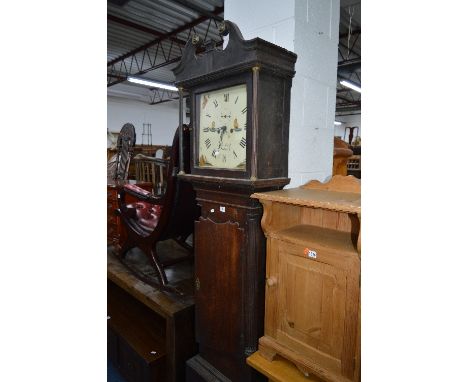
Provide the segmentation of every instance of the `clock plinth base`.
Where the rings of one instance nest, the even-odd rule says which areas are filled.
[[[186,363],[186,382],[203,382],[212,381],[229,382],[233,382],[228,378],[226,377],[213,366],[199,355],[197,355],[189,359]]]
[[[190,359],[186,362],[186,382],[234,382],[228,378],[202,357],[200,355],[196,355]],[[253,369],[251,369],[251,374],[252,376],[251,381],[266,382],[267,380],[264,376],[257,372]]]

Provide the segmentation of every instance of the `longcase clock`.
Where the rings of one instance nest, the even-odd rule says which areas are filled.
[[[180,173],[181,178],[193,184],[202,213],[195,225],[195,287],[196,337],[199,344],[199,354],[187,362],[187,381],[252,381],[261,378],[246,363],[245,359],[257,350],[258,338],[263,336],[265,268],[265,240],[260,224],[262,205],[249,196],[256,192],[281,189],[287,184],[290,96],[290,92],[296,58],[295,54],[259,38],[244,40],[237,26],[233,22],[225,21],[220,26],[220,33],[230,36],[226,49],[207,49],[203,55],[197,55],[198,42],[196,38],[188,42],[179,65],[173,70],[179,90],[189,93],[191,102],[192,149],[190,174]]]

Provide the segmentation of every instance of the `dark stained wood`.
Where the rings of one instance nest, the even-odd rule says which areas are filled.
[[[125,123],[118,135],[116,153],[113,169],[109,175],[109,166],[108,169],[108,177],[115,180],[126,180],[128,177],[128,172],[131,159],[133,154],[133,150],[136,140],[135,128],[131,123]]]
[[[246,358],[257,350],[258,339],[263,333],[265,266],[265,240],[260,224],[262,206],[257,200],[250,198],[251,193],[282,189],[288,182],[288,154],[290,91],[296,58],[295,54],[259,38],[245,41],[235,23],[224,21],[225,33],[229,33],[229,43],[223,51],[212,50],[203,55],[196,55],[197,46],[188,41],[181,61],[174,71],[177,86],[189,92],[191,101],[191,165],[182,170],[191,174],[179,174],[179,178],[192,184],[196,192],[196,199],[201,208],[201,215],[196,224],[195,241],[196,265],[195,269],[196,337],[199,344],[199,354],[187,361],[187,380],[192,382],[213,381],[252,382],[265,378],[247,365]],[[246,169],[220,169],[201,167],[199,161],[199,145],[200,116],[198,111],[203,93],[245,83],[247,92],[246,147]]]
[[[203,358],[199,354],[187,361],[186,378],[187,381],[194,382],[215,381],[218,382],[231,382],[231,380],[224,376],[219,370],[215,368]]]
[[[225,20],[226,27],[229,32],[229,43],[224,51],[213,50],[204,55],[196,55],[196,46],[189,41],[186,45],[182,59],[177,67],[173,70],[176,77],[176,85],[190,91],[192,128],[192,155],[194,159],[191,163],[191,174],[231,178],[247,179],[288,178],[288,146],[289,132],[290,90],[294,73],[294,65],[297,58],[296,54],[259,38],[244,40],[236,24]],[[201,93],[239,84],[247,84],[247,155],[246,170],[220,170],[198,167],[198,138],[199,122],[198,107]],[[257,90],[254,97],[254,85]]]
[[[164,325],[164,321],[142,304],[133,299],[120,288],[108,280],[108,333],[115,338],[112,351],[117,355],[114,364],[129,382],[151,382],[164,380],[166,357],[166,351]]]
[[[150,233],[135,217],[133,210],[127,208],[127,195],[139,196],[123,188],[119,189],[118,210],[127,234],[119,252],[119,257],[123,259],[131,248],[138,247],[145,253],[152,263],[158,275],[159,282],[157,286],[164,290],[177,291],[173,286],[169,285],[164,269],[165,265],[160,259],[156,248],[157,243],[169,239],[175,239],[186,248],[186,239],[193,233],[194,221],[199,214],[199,210],[196,204],[194,191],[190,183],[182,181],[176,177],[179,154],[179,133],[175,132],[172,148],[172,155],[169,162],[167,173],[170,174],[167,180],[167,188],[163,197],[141,196],[143,201],[154,204],[158,204],[163,208],[156,226]],[[189,137],[188,127],[184,126],[185,145],[184,149],[188,152],[190,142]],[[191,156],[186,155],[188,162]]]
[[[107,257],[107,276],[109,281],[108,298],[109,310],[111,318],[109,323],[111,329],[108,333],[108,347],[116,342],[114,337],[130,338],[125,342],[130,343],[140,342],[156,336],[159,348],[158,353],[165,354],[163,370],[165,374],[165,378],[159,380],[175,382],[184,381],[185,373],[184,367],[186,360],[193,356],[197,351],[194,334],[194,298],[186,284],[193,285],[192,273],[188,280],[177,276],[178,269],[182,264],[175,266],[172,282],[188,292],[183,297],[172,294],[164,293],[142,282],[126,269],[111,252],[111,248]],[[111,322],[116,320],[116,310],[125,317],[125,325],[112,326]],[[172,244],[166,242],[161,251],[163,253],[168,250],[172,250]],[[141,254],[139,262],[145,260],[145,256]],[[116,290],[120,293],[115,297]],[[111,354],[116,353],[111,350]]]
[[[195,182],[194,185],[201,208],[201,217],[196,224],[195,241],[196,254],[195,283],[199,285],[199,290],[195,292],[197,325],[196,330],[202,362],[194,362],[199,368],[203,365],[208,365],[204,370],[206,376],[220,373],[231,381],[244,381],[261,380],[261,376],[246,365],[245,358],[257,349],[257,340],[263,334],[264,284],[265,266],[264,262],[265,242],[260,225],[262,210],[261,206],[256,200],[249,198],[256,188],[234,190],[232,185],[220,185],[217,190],[203,182]],[[191,370],[188,374],[199,374]],[[276,189],[283,187],[279,184]]]
[[[134,184],[143,189],[149,191],[151,191],[153,187],[152,183],[148,182],[138,182],[134,180],[117,180],[107,179],[107,238],[108,244],[121,245],[124,240],[125,232],[120,218],[117,213],[118,205],[118,191],[126,184]],[[130,195],[126,202],[132,203],[138,200]]]
[[[237,318],[242,315],[241,294],[241,257],[230,256],[231,251],[239,252],[244,236],[244,230],[239,228],[239,224],[229,222],[217,223],[209,219],[202,218],[196,224],[196,237],[200,244],[197,246],[195,255],[196,293],[197,299],[206,302],[201,306],[196,304],[196,314],[197,320],[196,324],[197,340],[200,344],[200,352],[206,354],[206,359],[213,364],[225,364],[224,369],[229,371],[225,374],[232,379],[239,378],[238,373],[230,375],[229,361],[226,357],[218,357],[222,354],[227,354],[233,357],[242,346],[242,341],[238,334],[241,330],[241,321]],[[205,262],[202,253],[208,253],[212,255],[210,262]],[[214,321],[212,317],[219,317]],[[232,372],[238,372],[235,368]]]

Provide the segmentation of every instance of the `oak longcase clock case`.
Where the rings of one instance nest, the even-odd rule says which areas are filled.
[[[249,197],[255,192],[281,189],[287,184],[290,95],[296,54],[261,39],[244,40],[237,26],[231,22],[223,21],[219,32],[230,37],[225,49],[207,48],[204,54],[197,54],[198,45],[196,39],[188,42],[179,65],[174,70],[176,87],[189,93],[191,104],[191,169],[182,169],[178,177],[192,183],[202,215],[195,223],[194,245],[195,249],[195,294],[196,338],[199,345],[199,354],[187,362],[187,381],[255,381],[263,378],[246,364],[246,358],[257,350],[259,337],[263,336],[265,269],[265,239],[260,225],[262,207],[258,200]]]

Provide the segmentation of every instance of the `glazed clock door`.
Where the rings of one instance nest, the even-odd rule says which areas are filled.
[[[219,370],[229,378],[236,380],[238,371],[232,361],[227,363],[225,359],[235,360],[242,346],[240,335],[242,322],[239,318],[242,314],[242,306],[241,295],[242,291],[241,274],[241,247],[243,242],[244,232],[236,222],[216,223],[209,219],[201,218],[195,225],[195,280],[196,290],[195,294],[196,328],[197,341],[200,345],[200,354],[208,361],[218,365]]]
[[[242,84],[212,91],[203,93],[199,95],[198,148],[198,166],[201,168],[213,168],[245,171],[246,167],[247,125],[247,88],[246,84]]]

